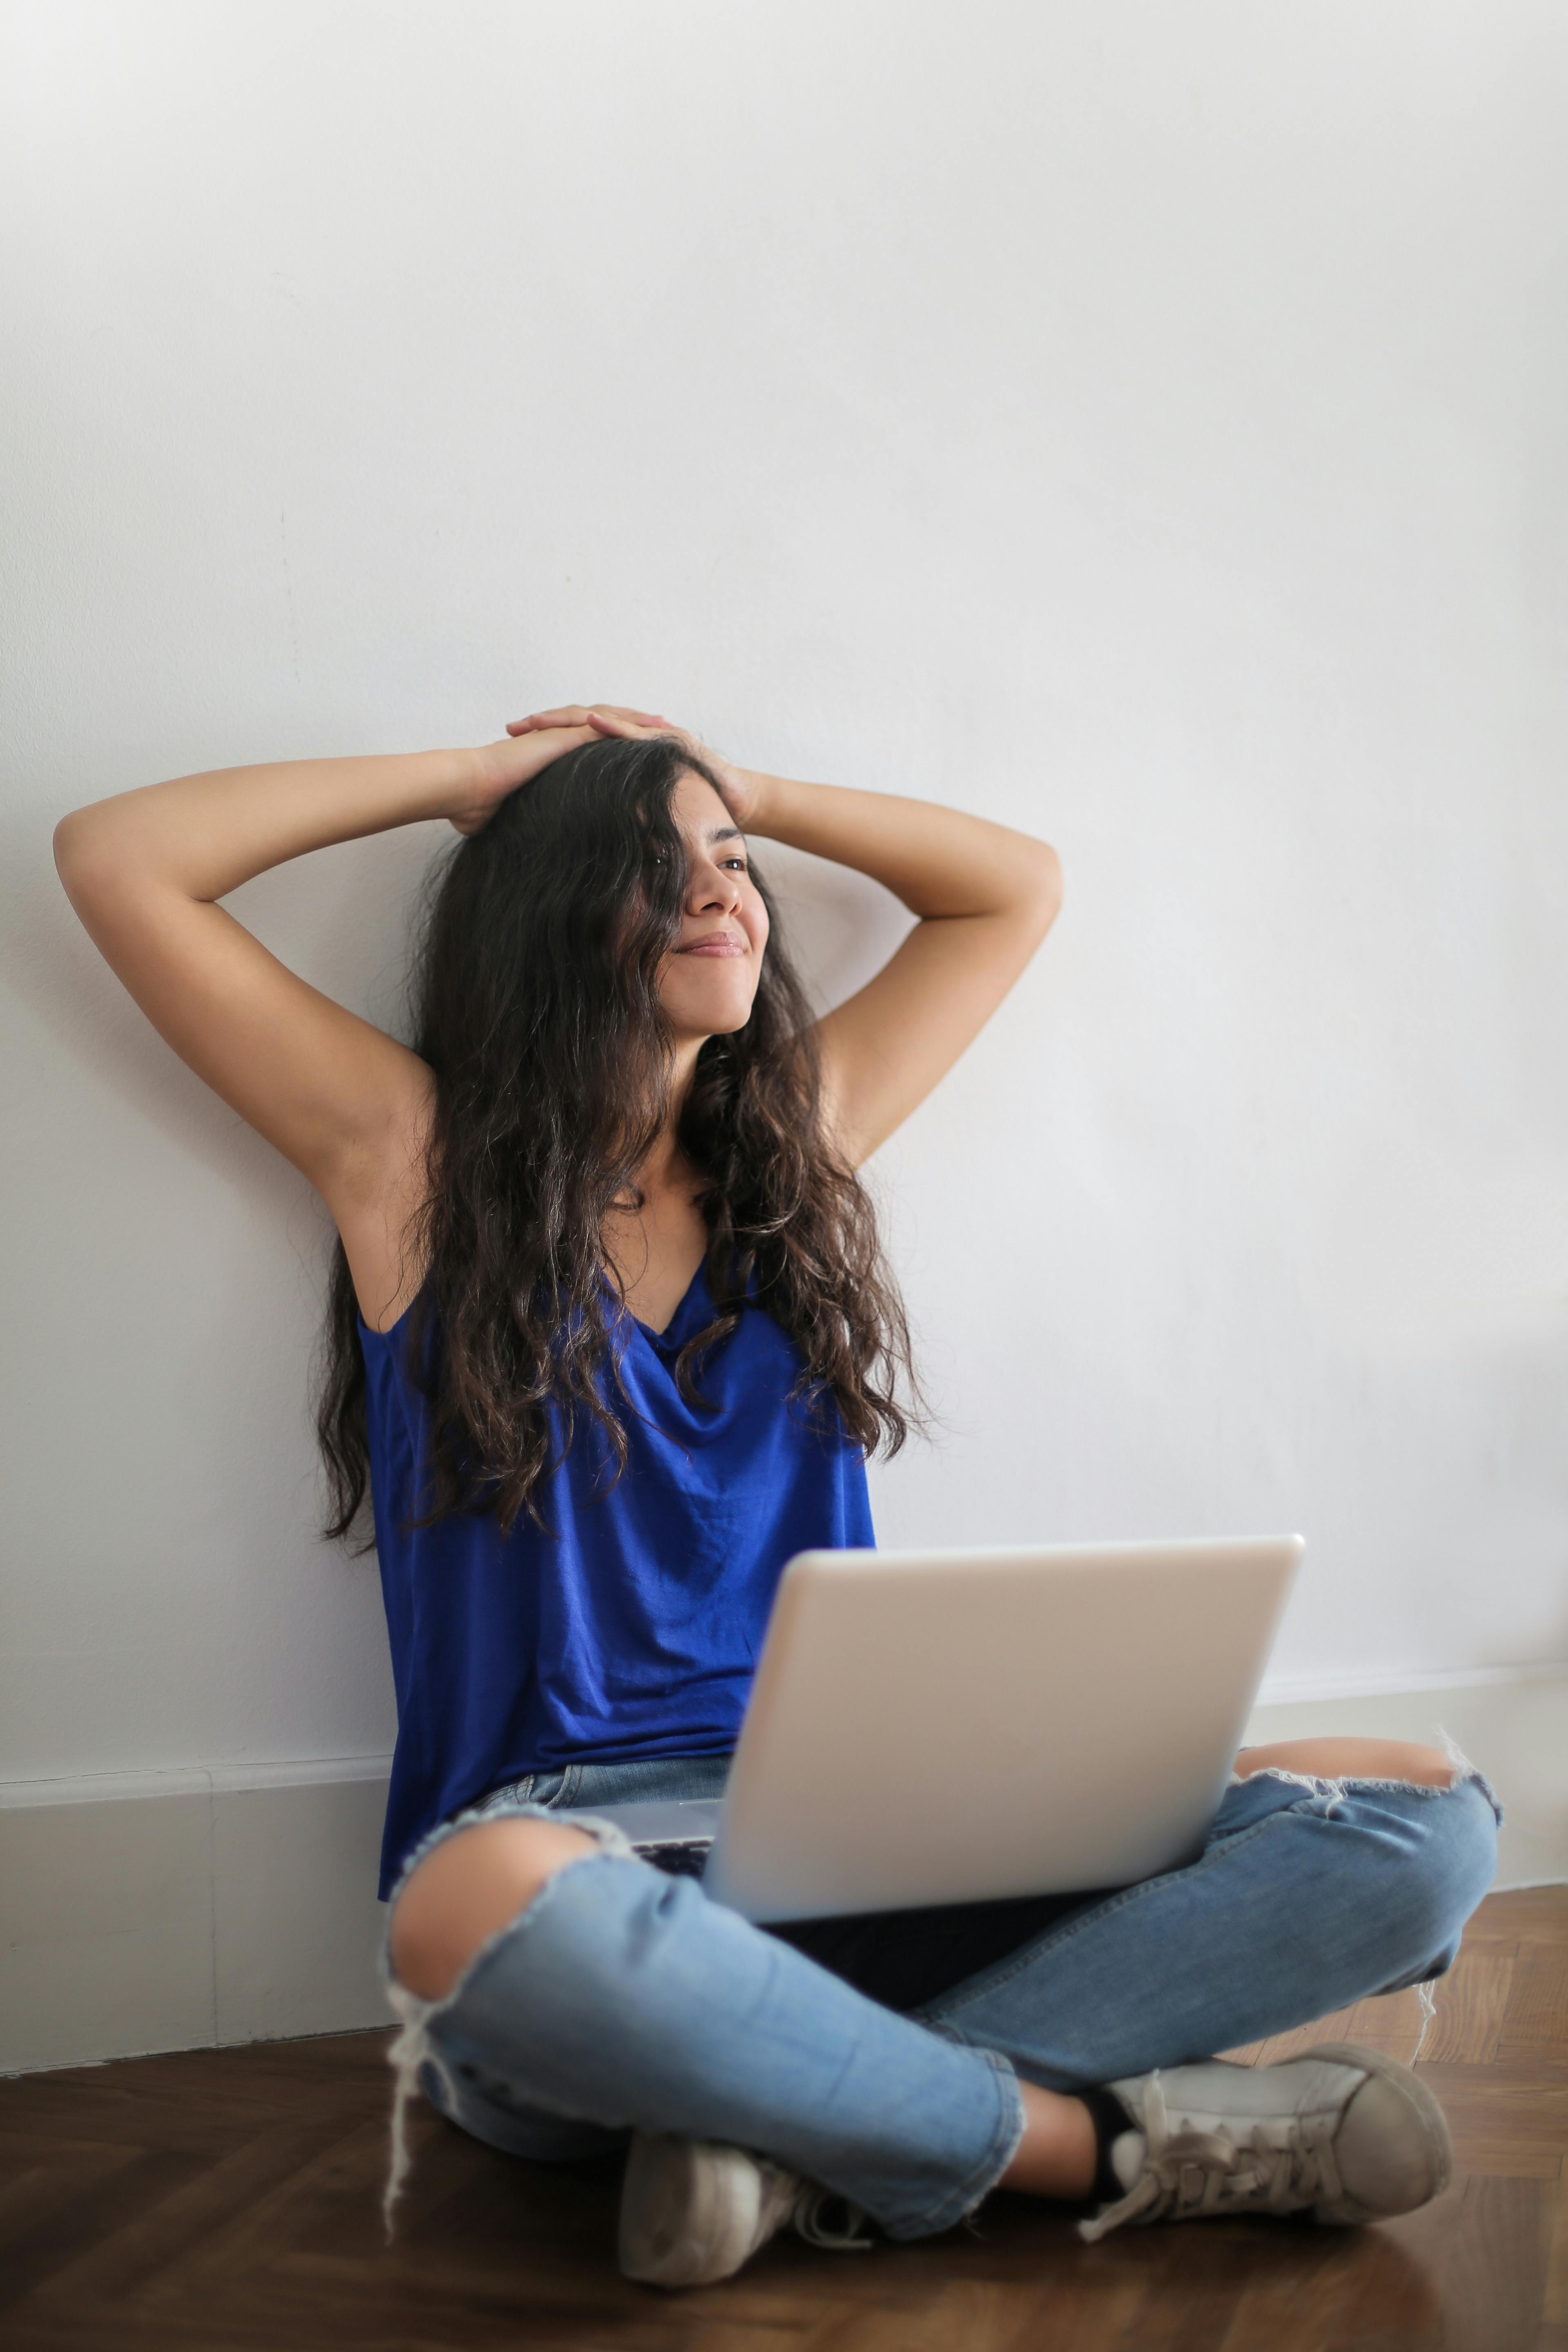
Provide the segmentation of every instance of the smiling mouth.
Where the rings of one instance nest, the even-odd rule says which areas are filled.
[[[747,951],[743,943],[730,934],[715,934],[693,942],[676,950],[679,954],[689,956],[718,957],[742,957]]]

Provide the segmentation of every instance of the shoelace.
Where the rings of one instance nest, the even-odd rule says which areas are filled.
[[[797,2199],[792,2220],[796,2233],[811,2246],[837,2251],[870,2251],[872,2241],[866,2228],[868,2216],[853,2201],[826,2190],[807,2187]],[[845,2218],[842,2227],[834,2227],[826,2217],[830,2209],[840,2209]]]
[[[1126,2223],[1205,2217],[1231,2212],[1266,2210],[1280,2215],[1320,2201],[1336,2202],[1343,2193],[1331,2146],[1338,2117],[1292,2117],[1267,2130],[1260,2122],[1241,2143],[1224,2132],[1206,2133],[1181,2124],[1173,2131],[1158,2073],[1150,2078],[1144,2099],[1145,2164],[1136,2182],[1123,2199],[1078,2226],[1080,2238],[1090,2243]]]

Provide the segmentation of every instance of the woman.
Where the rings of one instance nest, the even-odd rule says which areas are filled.
[[[1342,2045],[1272,2069],[1227,2066],[1206,2055],[1445,1969],[1494,1868],[1495,1809],[1479,1778],[1433,1749],[1345,1740],[1247,1751],[1198,1864],[1117,1894],[764,1933],[636,1857],[590,1808],[630,1795],[710,1794],[721,1786],[774,1580],[794,1549],[870,1539],[863,1459],[904,1436],[905,1326],[854,1171],[934,1087],[1025,968],[1058,909],[1058,862],[1038,841],[940,806],[762,776],[712,757],[656,715],[599,705],[539,712],[483,750],[256,767],[176,780],[79,811],[56,835],[61,877],[100,949],[172,1046],[317,1186],[341,1235],[321,1430],[342,1535],[370,1486],[400,1708],[384,1864],[399,2081],[388,2216],[403,2169],[403,2097],[416,2077],[461,2126],[513,2153],[559,2159],[628,2141],[620,2259],[629,2275],[672,2285],[724,2276],[785,2223],[835,2243],[868,2216],[895,2239],[947,2228],[998,2185],[1100,2208],[1084,2228],[1251,2209],[1353,2222],[1411,2209],[1441,2189],[1450,2161],[1441,2111],[1410,2069]],[[315,847],[438,816],[468,836],[441,884],[424,945],[416,1051],[345,1012],[285,970],[216,903],[246,878]],[[915,927],[875,979],[815,1025],[773,929],[745,836],[778,839],[877,877],[910,908]]]

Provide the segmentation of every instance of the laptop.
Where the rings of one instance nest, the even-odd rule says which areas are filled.
[[[760,1924],[1129,1885],[1193,1859],[1217,1809],[1304,1546],[1291,1537],[940,1551],[816,1550],[796,1555],[783,1572],[723,1798],[691,1801],[646,1801],[583,1810],[617,1823],[638,1852],[667,1868],[700,1876],[708,1895]]]

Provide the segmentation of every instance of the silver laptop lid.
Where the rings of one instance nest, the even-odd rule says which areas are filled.
[[[1294,1537],[940,1552],[820,1551],[797,1556],[782,1577],[704,1883],[709,1895],[761,1921],[1126,1885],[1171,1866],[1195,1850],[1218,1804],[1304,1544]]]

